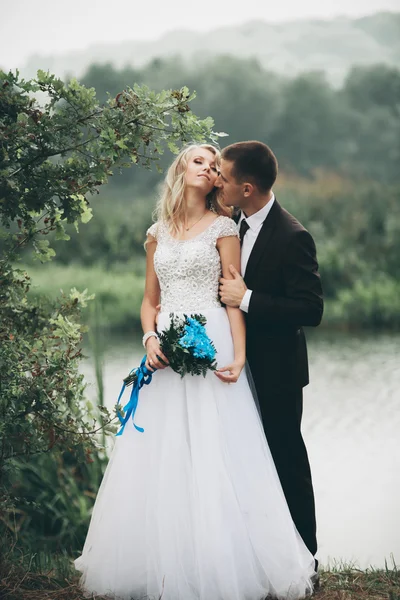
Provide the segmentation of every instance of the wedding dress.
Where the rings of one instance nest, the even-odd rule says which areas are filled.
[[[108,595],[113,599],[136,600],[147,598],[167,600],[262,600],[270,594],[273,598],[299,600],[312,590],[311,578],[314,573],[314,559],[305,546],[292,522],[244,369],[236,384],[222,383],[211,370],[206,377],[189,375],[182,378],[169,368],[155,372],[150,384],[141,389],[135,423],[144,428],[144,432],[137,431],[129,421],[122,436],[117,437],[96,501],[82,554],[75,562],[76,568],[82,572],[81,585],[85,592]],[[201,313],[207,318],[206,331],[216,346],[218,366],[227,366],[233,359],[233,344],[228,317],[217,296],[221,267],[216,242],[219,237],[238,235],[235,222],[220,215],[206,230],[190,240],[179,241],[173,238],[164,224],[156,223],[148,230],[157,240],[154,263],[161,290],[161,311],[158,322],[159,331],[168,326],[171,312],[179,315]]]

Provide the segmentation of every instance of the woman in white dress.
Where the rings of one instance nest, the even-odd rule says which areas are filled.
[[[146,367],[157,370],[150,385],[141,388],[135,422],[144,428],[143,434],[129,420],[122,435],[117,437],[96,501],[82,554],[74,564],[82,572],[81,586],[89,594],[104,594],[116,599],[135,600],[150,598],[168,600],[262,600],[267,597],[297,600],[311,592],[314,560],[301,539],[291,519],[245,372],[245,326],[241,309],[221,307],[218,295],[219,276],[230,277],[229,264],[240,270],[240,247],[236,225],[220,199],[216,187],[220,154],[211,145],[192,145],[183,150],[169,168],[158,210],[158,220],[147,232],[147,264],[145,289],[141,312],[147,356]],[[171,312],[177,315],[202,313],[207,319],[206,329],[217,350],[218,372],[209,371],[205,377],[188,375],[183,378],[166,365],[169,359],[162,354],[156,333],[169,325]]]

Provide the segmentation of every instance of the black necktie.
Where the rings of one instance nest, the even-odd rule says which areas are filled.
[[[246,220],[246,219],[243,218],[241,222],[239,231],[240,241],[240,246],[242,246],[244,236],[249,228],[249,226]]]

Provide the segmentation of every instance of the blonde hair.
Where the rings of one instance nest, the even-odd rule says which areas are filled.
[[[221,157],[220,151],[211,144],[190,144],[182,149],[169,168],[165,179],[161,195],[158,201],[155,213],[157,221],[163,221],[169,226],[171,233],[176,234],[181,232],[186,215],[185,188],[186,190],[185,175],[188,163],[187,157],[190,152],[197,148],[202,148],[207,150],[215,156],[215,162],[217,169],[220,165]],[[231,216],[233,210],[223,204],[219,188],[215,188],[206,196],[207,204],[207,208],[214,211],[219,215]]]

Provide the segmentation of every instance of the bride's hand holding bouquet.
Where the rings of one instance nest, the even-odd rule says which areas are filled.
[[[162,351],[159,340],[155,336],[151,336],[147,341],[145,345],[146,349],[147,357],[145,365],[148,370],[152,372],[157,369],[163,369],[169,366],[169,362],[167,358]]]

